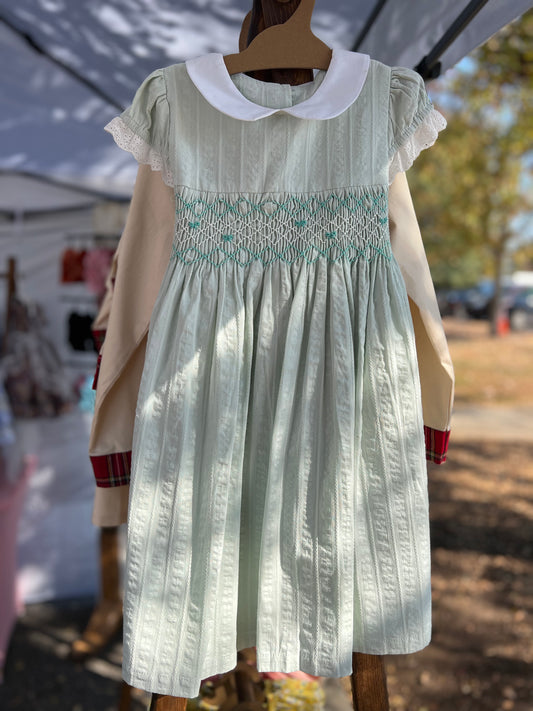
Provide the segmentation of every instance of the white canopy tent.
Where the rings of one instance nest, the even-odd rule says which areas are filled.
[[[21,598],[26,602],[93,594],[97,586],[97,531],[92,527],[90,518],[94,486],[90,463],[87,454],[91,415],[75,408],[70,412],[57,417],[17,419],[16,428],[19,452],[36,457],[36,470],[30,478],[18,531],[18,585]],[[94,228],[93,212],[100,200],[86,192],[25,175],[6,172],[0,174],[0,271],[4,270],[7,256],[16,258],[17,294],[24,303],[38,303],[46,317],[46,336],[56,349],[65,368],[64,376],[71,383],[77,375],[94,371],[95,353],[78,353],[74,370],[70,365],[71,354],[68,344],[68,318],[71,311],[86,310],[96,313],[96,299],[84,294],[84,284],[60,284],[61,256],[73,236],[91,234]],[[0,303],[0,323],[4,324],[6,303],[2,287]]]
[[[136,169],[133,160],[116,148],[102,129],[107,121],[130,102],[136,87],[153,69],[209,52],[235,52],[242,19],[251,6],[251,0],[174,0],[110,0],[104,3],[82,2],[78,0],[0,0],[0,63],[10,69],[0,74],[0,169],[21,170],[83,185],[107,192],[129,194]],[[532,0],[442,0],[438,3],[422,0],[317,0],[313,18],[313,30],[332,47],[356,49],[388,64],[416,67],[452,29],[450,44],[440,58],[443,72],[508,22],[533,6]]]
[[[0,213],[15,216],[15,221],[27,214],[48,212],[46,213],[80,210],[92,207],[97,202],[97,198],[85,192],[19,174],[10,174],[5,172],[0,174]]]

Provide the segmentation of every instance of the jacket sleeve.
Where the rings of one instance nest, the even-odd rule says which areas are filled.
[[[93,383],[93,389],[96,390],[102,355],[102,349],[108,324],[115,281],[118,258],[118,247],[114,253],[110,270],[106,280],[106,291],[98,313],[92,324],[92,332],[93,340],[98,351],[98,356]]]
[[[427,460],[440,464],[446,460],[450,430],[450,424],[454,393],[454,373],[430,272],[405,173],[397,174],[391,186],[389,196],[389,214],[391,241],[393,253],[403,275],[409,300],[414,329],[421,385]]]
[[[151,314],[170,256],[174,227],[174,191],[164,183],[160,172],[154,172],[149,165],[140,165],[125,228],[120,240],[112,267],[107,295],[94,325],[94,330],[103,340],[95,379],[96,391],[95,411],[90,435],[89,452],[96,481],[93,523],[100,526],[115,526],[126,521],[134,418]]]

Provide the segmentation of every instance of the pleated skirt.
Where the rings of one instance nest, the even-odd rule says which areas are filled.
[[[216,266],[204,261],[187,265],[175,260],[170,262],[152,317],[135,423],[124,610],[124,679],[136,687],[173,696],[196,697],[202,679],[234,668],[238,649],[256,646],[259,671],[304,671],[315,675],[340,677],[351,673],[352,651],[376,654],[410,653],[429,643],[431,623],[427,483],[420,388],[413,330],[404,282],[395,260],[378,255],[374,259],[274,262],[265,267],[259,260],[244,267],[232,261]]]

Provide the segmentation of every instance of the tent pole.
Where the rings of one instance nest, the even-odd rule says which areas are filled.
[[[368,34],[373,25],[381,12],[387,1],[388,0],[378,0],[372,11],[369,16],[364,26],[357,37],[352,48],[352,51],[357,51]]]
[[[441,64],[438,60],[486,4],[489,0],[472,0],[456,19],[429,53],[416,65],[415,70],[425,79],[432,79],[440,76],[441,70]]]

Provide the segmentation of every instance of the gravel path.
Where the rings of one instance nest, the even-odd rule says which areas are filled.
[[[466,440],[475,441],[526,442],[533,443],[533,406],[488,406],[462,405],[455,407],[452,419],[452,447],[454,441],[462,442]]]

